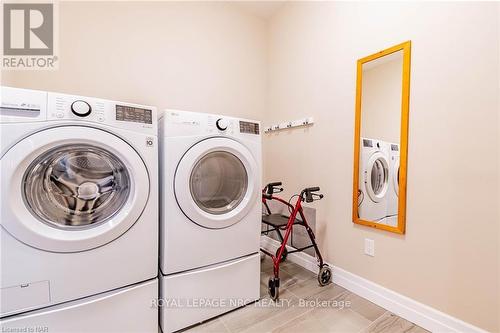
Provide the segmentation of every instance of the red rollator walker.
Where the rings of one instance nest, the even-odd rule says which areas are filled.
[[[280,239],[281,244],[274,255],[262,248],[261,251],[272,258],[273,261],[274,275],[269,278],[268,283],[268,292],[272,300],[278,300],[280,283],[279,270],[280,263],[286,260],[288,254],[303,251],[310,248],[314,248],[319,267],[318,280],[320,286],[328,285],[332,279],[332,271],[324,262],[315,240],[314,233],[308,224],[302,209],[302,201],[309,203],[322,199],[324,195],[313,193],[320,191],[320,187],[312,187],[303,189],[300,193],[292,196],[288,202],[273,195],[283,191],[281,182],[274,182],[266,185],[262,191],[262,202],[265,208],[262,218],[262,223],[267,226],[267,230],[261,232],[264,234],[275,231]],[[296,225],[305,227],[311,241],[311,245],[289,251],[287,249],[287,241],[293,229]],[[274,200],[286,206],[290,213],[290,217],[280,214],[272,214],[267,201]],[[294,207],[290,202],[297,195],[297,200]],[[281,231],[286,231],[283,237]],[[300,219],[296,217],[300,214]]]

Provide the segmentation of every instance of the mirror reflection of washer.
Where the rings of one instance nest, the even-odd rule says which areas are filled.
[[[160,169],[162,181],[161,186],[162,191],[160,228],[161,242],[160,250],[161,286],[161,297],[167,299],[195,299],[213,298],[251,301],[259,299],[260,263],[259,251],[261,207],[261,139],[259,122],[200,113],[166,110],[164,116],[160,121]],[[226,307],[203,307],[195,309],[181,307],[161,307],[160,322],[163,332],[172,332],[229,311],[236,306],[230,304]]]
[[[0,125],[2,134],[0,158],[1,266],[1,307],[2,327],[46,327],[50,331],[74,332],[79,331],[154,330],[157,322],[155,312],[148,306],[140,306],[140,302],[148,303],[158,290],[156,253],[157,249],[157,126],[154,108],[85,97],[5,87],[1,87]],[[123,107],[136,116],[135,121],[118,120]],[[120,309],[123,302],[130,303],[129,310],[134,312],[134,318],[125,318]],[[156,143],[146,148],[145,141],[148,137]]]
[[[359,182],[360,184],[360,190],[358,202],[359,208],[359,215],[361,219],[369,221],[379,222],[387,216],[387,195],[389,188],[390,177],[389,174],[389,164],[387,146],[383,141],[365,138],[361,138],[361,153]]]

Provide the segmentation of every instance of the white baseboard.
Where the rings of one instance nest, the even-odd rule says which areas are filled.
[[[458,332],[485,333],[486,331],[472,325],[414,300],[382,286],[336,266],[326,263],[333,269],[333,282],[338,285],[388,310],[395,314],[420,326],[432,332]],[[315,273],[319,272],[316,258],[303,252],[290,254],[287,259]],[[266,236],[261,236],[261,246],[274,254],[280,243]]]

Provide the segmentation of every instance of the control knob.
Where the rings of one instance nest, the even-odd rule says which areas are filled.
[[[219,130],[224,131],[228,128],[228,124],[226,120],[222,118],[220,118],[216,121],[216,125]]]
[[[81,100],[77,100],[71,104],[71,110],[76,116],[83,117],[88,116],[91,112],[91,106],[86,102]]]

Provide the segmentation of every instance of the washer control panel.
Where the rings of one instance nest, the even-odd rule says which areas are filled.
[[[116,104],[116,120],[120,121],[124,121],[140,123],[145,124],[152,124],[152,110],[150,109],[141,108],[132,106],[122,105]]]
[[[55,94],[49,93],[48,102],[48,119],[54,119],[65,120],[69,119],[74,120],[76,119],[88,121],[93,121],[101,123],[106,122],[106,105],[105,101],[96,99],[60,94]]]
[[[143,132],[156,134],[157,128],[157,122],[156,109],[152,107],[112,101],[87,97],[53,93],[49,93],[48,96],[47,120],[60,120],[83,121],[104,124],[110,126]]]

